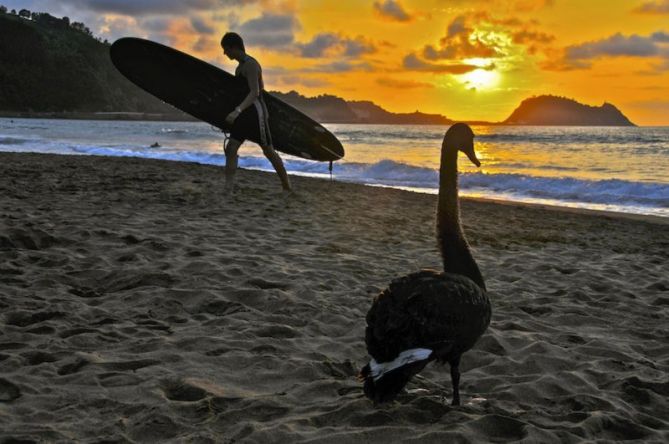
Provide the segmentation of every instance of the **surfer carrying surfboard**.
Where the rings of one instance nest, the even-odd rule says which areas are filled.
[[[231,126],[230,139],[225,148],[226,164],[225,179],[225,189],[230,193],[234,184],[234,178],[238,162],[238,149],[246,139],[258,139],[264,154],[271,163],[280,178],[283,189],[287,191],[291,191],[291,185],[282,160],[273,146],[269,125],[267,107],[261,95],[264,86],[261,66],[254,58],[246,54],[244,44],[240,35],[229,31],[222,37],[221,46],[225,55],[232,60],[236,60],[239,64],[235,72],[235,76],[243,78],[247,81],[249,92],[242,102],[226,117],[226,123]]]

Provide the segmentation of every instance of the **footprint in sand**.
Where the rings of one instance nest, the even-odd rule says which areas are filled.
[[[57,374],[63,376],[71,374],[76,373],[84,367],[90,362],[82,358],[78,358],[74,360],[74,361],[64,365],[58,369]]]
[[[0,378],[0,402],[10,402],[20,397],[21,393],[20,389],[15,385],[9,381],[3,378]]]
[[[198,387],[190,385],[180,380],[164,380],[161,385],[161,387],[167,399],[174,401],[191,402],[198,401],[204,398],[208,395],[208,392]]]
[[[7,325],[11,325],[20,327],[24,327],[51,319],[64,316],[64,313],[60,312],[38,312],[34,313],[22,311],[13,312],[7,313],[5,317]]]
[[[45,363],[55,362],[58,361],[58,358],[52,354],[40,351],[31,351],[20,354],[26,361],[28,365],[33,366]]]

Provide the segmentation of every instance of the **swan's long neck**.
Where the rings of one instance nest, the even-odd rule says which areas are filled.
[[[441,160],[439,197],[437,215],[437,236],[442,255],[445,272],[460,274],[468,277],[485,291],[485,284],[479,268],[472,255],[460,223],[460,216],[458,192],[457,148],[445,145],[442,149]]]

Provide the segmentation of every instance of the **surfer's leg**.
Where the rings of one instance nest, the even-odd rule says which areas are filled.
[[[232,138],[229,140],[225,149],[226,162],[225,175],[225,188],[227,191],[231,191],[234,184],[234,176],[237,168],[238,160],[238,151],[240,146],[242,142]]]
[[[281,181],[284,190],[289,191],[292,189],[287,173],[282,160],[277,152],[270,146],[262,147],[264,154],[271,163],[278,175]]]

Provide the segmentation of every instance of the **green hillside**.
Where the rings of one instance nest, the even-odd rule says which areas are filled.
[[[176,110],[137,88],[121,75],[112,64],[109,55],[109,43],[96,40],[82,23],[70,23],[66,18],[60,19],[44,13],[35,13],[26,17],[0,12],[0,93],[0,112],[100,112],[119,111],[132,112],[175,113]]]

